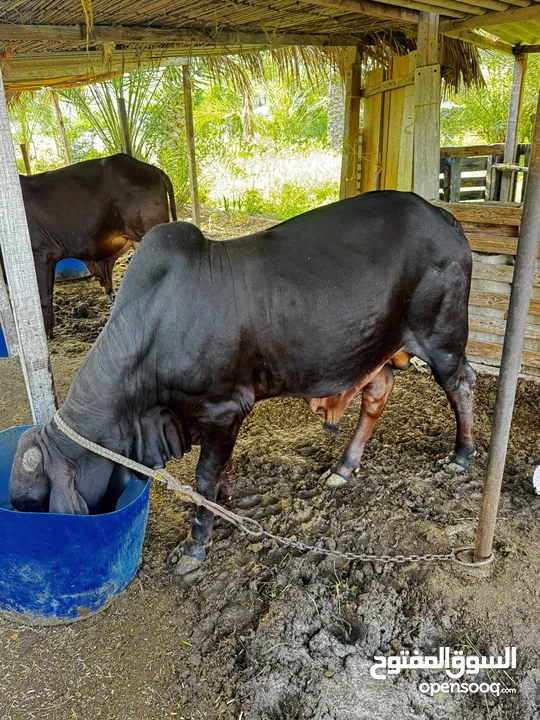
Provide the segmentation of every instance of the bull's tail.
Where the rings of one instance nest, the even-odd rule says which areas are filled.
[[[156,168],[158,171],[165,185],[166,189],[169,199],[170,209],[170,213],[173,221],[177,220],[176,204],[175,202],[174,191],[172,183],[168,175],[164,171],[159,168]]]

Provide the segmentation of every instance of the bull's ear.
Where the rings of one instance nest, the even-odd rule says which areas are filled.
[[[65,457],[54,445],[53,448],[47,448],[50,459],[54,461],[47,464],[50,471],[47,473],[51,489],[49,504],[49,512],[54,513],[88,515],[89,509],[87,504],[76,488],[77,470],[75,462]]]

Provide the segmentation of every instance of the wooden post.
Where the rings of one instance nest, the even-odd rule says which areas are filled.
[[[503,158],[503,163],[515,163],[518,138],[519,124],[519,118],[521,110],[524,82],[527,64],[527,54],[515,55],[512,86],[506,132],[504,153]],[[509,202],[512,196],[512,192],[515,181],[515,173],[503,172],[501,177],[500,202]]]
[[[125,153],[131,156],[133,156],[129,126],[125,101],[124,97],[117,97],[117,101],[122,130],[123,142],[123,148]]]
[[[34,423],[45,423],[50,421],[55,411],[55,396],[52,376],[50,370],[47,345],[33,256],[13,144],[11,136],[2,78],[0,73],[0,156],[3,160],[0,164],[0,242],[8,284],[19,345],[22,367]]]
[[[26,174],[31,176],[31,167],[28,150],[28,143],[21,143],[20,146],[21,151],[25,167]]]
[[[521,356],[535,271],[540,235],[540,122],[536,122],[532,142],[527,194],[524,202],[506,327],[487,463],[474,556],[475,562],[487,559],[491,554],[513,411],[516,391],[521,364]],[[540,95],[539,91],[538,108],[540,115]]]
[[[357,194],[357,166],[359,135],[360,98],[361,84],[361,73],[362,63],[361,50],[355,47],[348,47],[348,63],[346,83],[345,112],[340,183],[340,199],[351,197]]]
[[[65,160],[68,165],[72,164],[72,159],[70,147],[65,128],[65,126],[61,111],[58,95],[55,90],[51,90],[58,126],[64,152]]]
[[[2,327],[4,337],[8,351],[9,357],[12,359],[19,357],[19,350],[16,329],[10,302],[6,286],[0,274],[0,324]]]
[[[192,88],[189,65],[185,64],[182,67],[184,105],[186,133],[188,156],[188,160],[192,206],[192,214],[194,224],[200,227],[200,215],[197,174],[195,146],[195,138],[193,118],[192,93]]]
[[[439,200],[440,144],[440,121],[441,75],[439,55],[438,37],[439,15],[432,13],[420,12],[419,17],[417,55],[417,67],[415,72],[414,131],[413,190],[427,200]]]

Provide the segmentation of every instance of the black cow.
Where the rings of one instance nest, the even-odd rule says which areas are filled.
[[[307,398],[314,408],[340,401],[349,389],[362,387],[362,408],[356,432],[332,474],[333,484],[347,480],[359,465],[365,445],[392,389],[393,375],[387,361],[413,354],[427,361],[448,398],[458,420],[455,452],[446,459],[465,466],[474,450],[472,404],[474,374],[466,359],[471,256],[469,245],[457,221],[446,211],[436,208],[414,194],[388,191],[370,193],[322,207],[252,236],[226,241],[209,241],[194,225],[179,223],[160,226],[150,231],[129,265],[109,321],[80,368],[60,413],[67,423],[85,437],[157,469],[173,457],[181,457],[194,442],[202,446],[196,473],[197,489],[209,499],[219,498],[239,428],[256,402],[281,395]],[[112,506],[130,473],[72,443],[53,422],[41,429],[29,429],[20,440],[11,477],[11,498],[15,509],[94,514]],[[174,552],[177,572],[186,572],[203,560],[212,532],[212,514],[199,508],[189,538]]]
[[[20,178],[35,264],[46,332],[50,337],[54,324],[52,301],[56,263],[67,256],[85,261],[91,272],[96,276],[112,300],[112,267],[114,260],[126,252],[152,228],[169,220],[169,202],[172,219],[177,220],[173,188],[169,177],[160,169],[124,154],[118,154],[110,157],[82,162],[53,171]]]

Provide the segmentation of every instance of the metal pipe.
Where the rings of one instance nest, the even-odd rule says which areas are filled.
[[[486,473],[475,546],[474,560],[478,561],[488,558],[491,554],[503,475],[519,373],[521,366],[521,356],[538,250],[540,235],[540,122],[536,121],[532,142],[527,193],[524,203],[506,328],[487,464]],[[539,92],[537,119],[540,117],[540,96]]]

